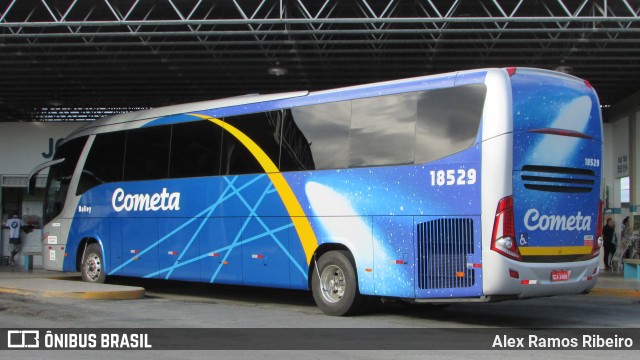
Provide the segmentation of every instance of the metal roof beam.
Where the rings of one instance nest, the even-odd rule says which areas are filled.
[[[49,28],[73,26],[90,27],[153,26],[219,25],[281,25],[285,24],[294,25],[320,24],[417,24],[474,23],[478,24],[487,23],[557,23],[568,22],[575,23],[612,22],[625,23],[629,22],[634,23],[640,21],[640,16],[636,14],[630,16],[538,16],[474,17],[406,17],[384,18],[298,18],[276,19],[258,19],[254,18],[238,19],[196,19],[174,20],[135,20],[97,21],[93,20],[83,21],[35,21],[9,22],[4,20],[0,23],[0,27],[16,27]]]
[[[253,36],[266,35],[277,36],[323,34],[332,34],[348,36],[353,35],[388,34],[401,35],[446,33],[451,34],[467,34],[471,32],[478,34],[498,34],[503,33],[528,34],[555,34],[559,33],[584,34],[604,34],[611,32],[636,34],[640,30],[633,28],[570,28],[564,29],[548,28],[542,29],[524,28],[503,30],[499,29],[460,28],[452,29],[394,29],[378,30],[356,29],[328,30],[259,30],[255,31],[249,30],[227,31],[229,30],[187,32],[183,31],[154,31],[136,32],[133,36],[156,37],[182,37],[191,35],[239,36]],[[114,38],[131,37],[131,33],[117,32],[90,33],[41,33],[35,34],[19,33],[0,36],[0,38],[69,38],[93,36]]]

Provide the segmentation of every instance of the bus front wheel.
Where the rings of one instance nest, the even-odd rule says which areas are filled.
[[[353,263],[350,259],[347,251],[330,251],[321,256],[317,262],[316,267],[312,276],[312,291],[314,299],[319,308],[326,314],[336,316],[344,316],[351,315],[359,311],[363,303],[363,298],[358,291],[357,278]]]
[[[106,276],[104,272],[103,261],[103,257],[102,252],[100,246],[96,243],[92,243],[87,246],[85,251],[83,255],[83,259],[81,269],[82,277],[84,281],[94,283],[104,283]]]

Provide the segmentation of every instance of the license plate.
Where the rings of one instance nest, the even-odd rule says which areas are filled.
[[[568,281],[569,279],[569,271],[567,270],[555,270],[551,272],[551,281],[553,282],[557,282]]]

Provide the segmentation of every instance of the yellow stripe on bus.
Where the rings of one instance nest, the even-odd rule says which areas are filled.
[[[558,255],[579,255],[590,254],[592,251],[592,246],[571,246],[567,247],[520,247],[519,249],[521,256],[541,256],[545,255],[549,256]]]
[[[254,141],[241,131],[233,126],[219,119],[199,114],[191,114],[194,116],[210,121],[224,129],[232,135],[246,147],[256,159],[272,182],[275,188],[283,202],[297,232],[307,259],[307,264],[310,264],[314,252],[317,247],[317,239],[309,222],[302,208],[293,191],[282,174],[279,171],[276,165],[269,157]]]

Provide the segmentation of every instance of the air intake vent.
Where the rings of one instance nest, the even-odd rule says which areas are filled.
[[[475,271],[468,264],[468,255],[472,254],[474,241],[473,220],[468,218],[445,218],[417,224],[418,256],[418,285],[420,289],[464,288],[475,286]]]
[[[574,193],[587,193],[593,190],[596,179],[594,171],[586,169],[559,167],[526,165],[522,169],[521,178],[525,188],[532,190],[551,192]]]

